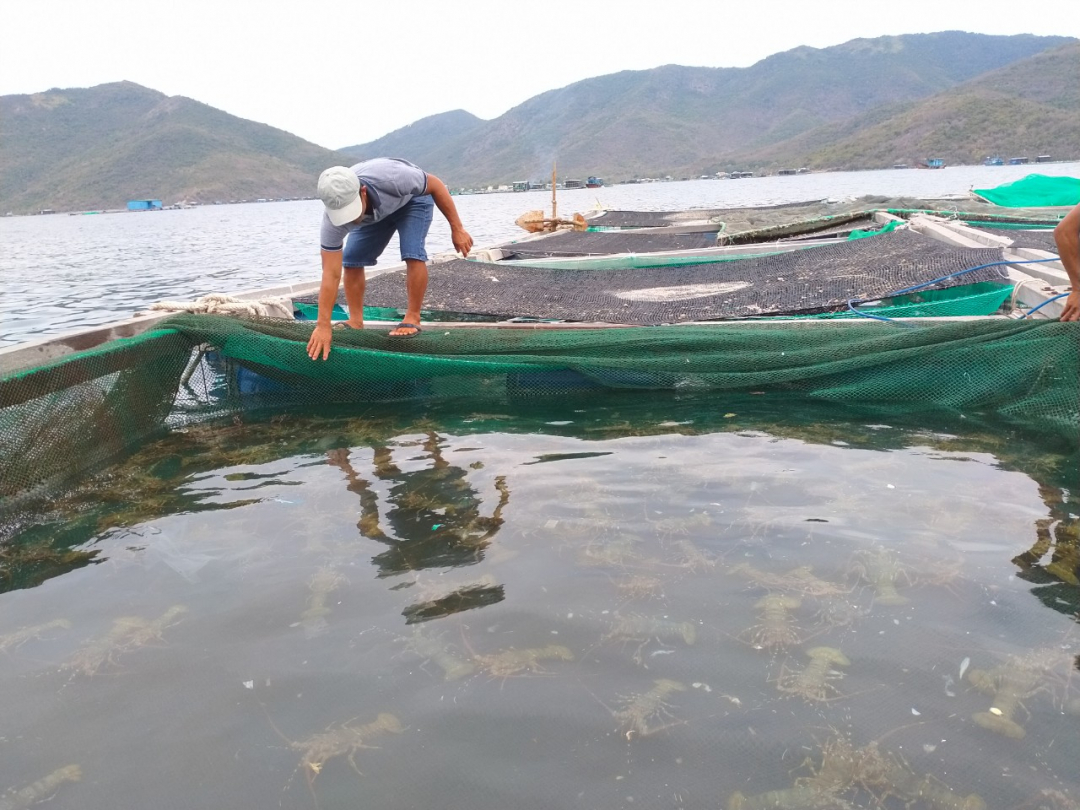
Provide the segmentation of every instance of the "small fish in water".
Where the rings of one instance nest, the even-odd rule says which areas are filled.
[[[961,662],[959,668],[959,678],[962,680],[970,664],[970,657],[965,657]]]

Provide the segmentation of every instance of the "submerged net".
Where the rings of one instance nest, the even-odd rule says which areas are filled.
[[[483,400],[501,402],[609,389],[664,390],[674,392],[785,392],[819,401],[858,404],[883,415],[937,411],[989,418],[1052,434],[1063,447],[1075,448],[1080,427],[1080,323],[1000,320],[966,321],[907,328],[880,322],[768,322],[652,329],[431,328],[409,341],[388,338],[383,330],[336,331],[333,351],[326,362],[311,362],[305,350],[312,326],[290,321],[242,321],[220,316],[181,315],[164,322],[162,329],[0,378],[0,463],[5,471],[0,489],[0,528],[19,523],[18,505],[50,494],[162,432],[200,420],[336,406],[348,408],[375,401]]]
[[[877,299],[914,285],[923,284],[965,270],[998,261],[1003,257],[1000,248],[954,248],[907,230],[820,247],[716,263],[691,264],[664,268],[662,272],[650,268],[563,270],[455,260],[431,266],[426,303],[431,309],[519,317],[647,325],[768,315],[810,313],[844,309],[850,299]],[[400,273],[390,273],[368,281],[366,299],[370,305],[389,307],[402,303],[405,288]],[[939,287],[1005,279],[1001,268],[992,267],[940,282]]]
[[[1019,180],[988,189],[977,189],[973,192],[993,204],[1004,207],[1071,206],[1080,203],[1080,179],[1067,177],[1032,174]]]

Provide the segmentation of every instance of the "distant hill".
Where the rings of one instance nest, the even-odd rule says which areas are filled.
[[[1080,155],[1080,43],[1073,43],[1022,60],[917,102],[885,106],[843,122],[820,127],[782,143],[747,155],[746,163],[755,168],[777,168],[782,166],[835,167],[858,169],[877,168],[903,162],[911,166],[930,157],[942,158],[949,164],[974,164],[989,156],[1015,157],[1048,154],[1058,159]]]
[[[462,112],[424,119],[373,142],[341,149],[358,158],[389,155],[410,159],[456,186],[546,177],[557,157],[561,176],[601,175],[610,178],[665,174],[695,174],[710,166],[734,165],[808,132],[868,115],[874,121],[883,107],[918,101],[1002,67],[1076,40],[1067,37],[997,36],[953,32],[860,39],[825,49],[802,47],[771,56],[748,68],[706,68],[671,65],[644,71],[629,71],[588,79],[532,98],[492,121],[480,121]],[[454,115],[453,126],[441,128],[446,115]]]
[[[977,161],[990,154],[1080,157],[1080,87],[1080,41],[1065,37],[993,36],[955,32],[860,39],[825,49],[802,47],[774,55],[748,68],[663,67],[601,76],[542,93],[488,122],[461,109],[427,117],[370,143],[332,151],[267,125],[245,120],[184,97],[171,97],[130,82],[0,97],[0,212],[122,208],[130,198],[177,202],[312,196],[315,178],[325,167],[382,155],[408,158],[457,187],[547,177],[556,158],[561,177],[599,175],[611,180],[657,175],[692,176],[721,169],[799,167],[870,168],[940,156],[950,163]]]
[[[264,124],[244,120],[185,97],[171,97],[128,81],[81,89],[55,89],[36,94],[0,96],[0,211],[71,210],[124,207],[129,199],[161,199],[167,204],[182,200],[203,201],[312,196],[317,175],[329,165],[348,163],[351,159]]]

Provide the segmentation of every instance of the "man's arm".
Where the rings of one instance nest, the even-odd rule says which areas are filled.
[[[1071,290],[1060,318],[1061,321],[1080,321],[1080,205],[1076,205],[1055,228],[1054,236],[1061,262],[1069,277]]]
[[[306,350],[312,359],[326,359],[330,351],[332,339],[332,311],[337,298],[343,265],[343,252],[322,249],[321,253],[322,269],[322,279],[319,293],[317,321]]]
[[[427,173],[427,184],[426,193],[431,195],[435,204],[450,224],[452,244],[466,258],[474,245],[471,237],[463,227],[454,202],[446,186],[440,179],[433,175]]]

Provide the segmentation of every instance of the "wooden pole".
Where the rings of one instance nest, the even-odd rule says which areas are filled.
[[[557,177],[556,168],[557,162],[553,160],[552,185],[552,220],[557,219],[556,183]]]

